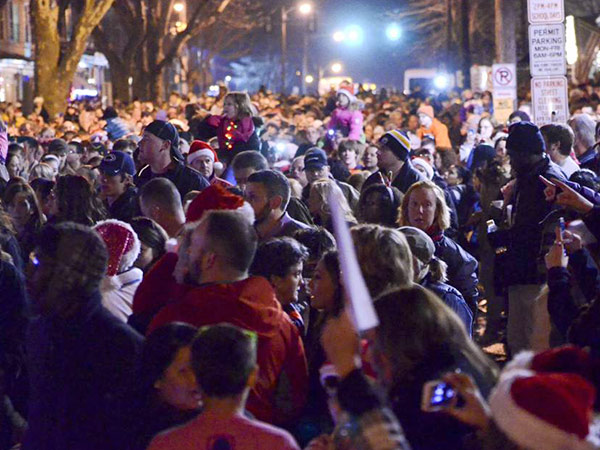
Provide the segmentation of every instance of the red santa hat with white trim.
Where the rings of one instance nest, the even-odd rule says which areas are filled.
[[[109,256],[107,272],[107,276],[114,276],[121,272],[131,268],[135,262],[141,250],[141,245],[138,237],[130,224],[114,219],[108,219],[97,223],[93,228],[101,237],[105,243]]]
[[[344,82],[342,83],[341,83],[336,93],[340,96],[340,94],[345,95],[349,98],[350,102],[354,102],[358,100],[357,99],[355,95],[354,88],[352,84],[348,82]]]
[[[219,171],[223,169],[223,164],[219,160],[216,151],[207,143],[203,141],[199,140],[194,140],[190,146],[189,152],[187,156],[187,161],[188,165],[192,164],[194,160],[201,156],[207,156],[213,161],[214,169]]]
[[[598,448],[591,442],[590,429],[590,419],[596,392],[592,384],[579,375],[568,373],[536,373],[523,369],[513,369],[501,375],[499,382],[490,395],[489,403],[493,419],[498,428],[513,442],[522,448],[532,450],[590,450]]]

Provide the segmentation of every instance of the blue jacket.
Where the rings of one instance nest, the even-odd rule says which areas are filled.
[[[436,248],[435,255],[437,257],[446,263],[448,267],[447,272],[448,279],[447,283],[458,290],[473,313],[477,311],[477,303],[479,296],[479,292],[477,286],[479,282],[477,273],[478,267],[477,260],[457,243],[442,233],[431,236]]]
[[[80,310],[67,320],[55,317],[38,317],[31,322],[27,338],[27,354],[30,382],[30,390],[28,427],[23,446],[23,450],[99,450],[122,449],[124,440],[128,438],[128,419],[132,416],[125,410],[131,403],[127,396],[131,394],[142,346],[143,338],[126,324],[117,319],[101,305],[101,294],[97,291],[90,296],[77,299],[81,304]]]
[[[432,281],[428,274],[420,283],[420,285],[430,290],[434,293],[453,311],[457,314],[465,326],[468,335],[472,338],[473,314],[460,292],[453,287],[445,283]]]

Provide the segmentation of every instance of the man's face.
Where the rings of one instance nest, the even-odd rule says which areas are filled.
[[[538,158],[535,157],[539,155],[533,155],[521,152],[517,152],[509,149],[507,153],[509,157],[511,167],[515,174],[520,175],[527,173]]]
[[[127,188],[127,185],[125,175],[119,174],[112,176],[102,172],[100,178],[100,187],[103,194],[107,197],[117,197],[124,193]]]
[[[383,170],[388,170],[396,164],[398,163],[398,159],[391,149],[385,145],[380,145],[377,155],[379,169],[380,168]]]
[[[76,165],[80,162],[81,156],[81,154],[77,152],[77,147],[69,144],[68,148],[67,161],[69,164]]]
[[[248,177],[257,171],[251,167],[247,168],[237,169],[233,169],[234,176],[236,183],[240,190],[245,191]]]
[[[267,219],[271,211],[271,208],[266,187],[261,183],[255,183],[251,182],[246,185],[245,196],[246,201],[251,205],[254,211],[256,223],[260,223]]]
[[[308,168],[305,167],[305,172],[308,183],[311,184],[315,181],[324,178],[328,178],[329,174],[329,166],[325,166],[319,167],[312,166]]]
[[[191,166],[202,174],[207,179],[211,177],[213,173],[214,169],[214,164],[212,160],[209,156],[199,156],[192,162]]]
[[[152,164],[160,159],[160,152],[166,151],[166,146],[164,141],[153,134],[148,132],[144,132],[142,139],[139,144],[140,151],[139,154],[139,159],[141,163],[146,164]]]

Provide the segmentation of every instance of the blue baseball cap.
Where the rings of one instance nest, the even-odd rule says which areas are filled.
[[[121,151],[113,151],[104,157],[102,161],[98,167],[100,171],[110,176],[114,176],[118,174],[124,174],[135,175],[136,171],[134,161],[130,155]]]
[[[320,169],[328,165],[327,155],[324,150],[317,147],[312,147],[306,151],[304,157],[304,161],[305,169],[311,170],[312,169]]]

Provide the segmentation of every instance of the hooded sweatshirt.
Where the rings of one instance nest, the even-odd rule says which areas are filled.
[[[213,283],[205,284],[190,290],[178,301],[167,305],[155,316],[148,329],[148,334],[160,326],[173,322],[184,322],[198,327],[227,322],[244,329],[256,332],[258,336],[257,360],[259,367],[258,379],[251,391],[246,408],[260,420],[271,423],[282,424],[287,423],[300,413],[306,396],[308,385],[307,367],[303,344],[298,331],[281,307],[269,282],[261,277],[251,277],[241,281],[221,284]]]

